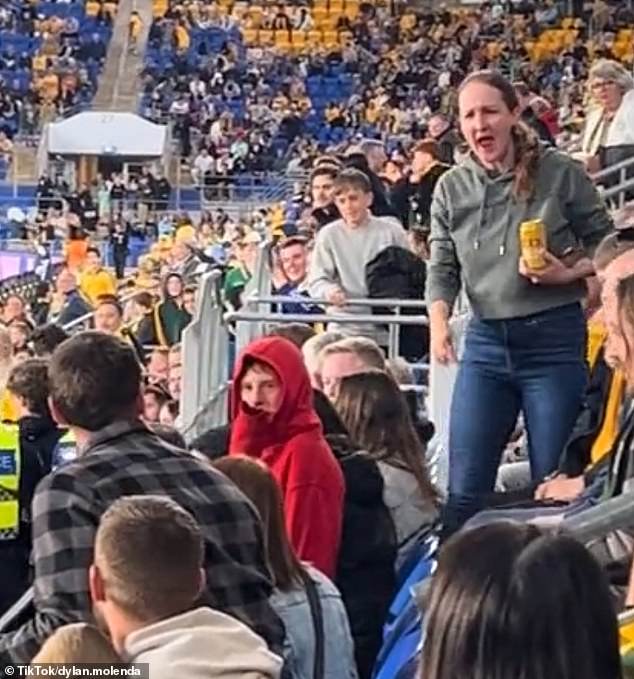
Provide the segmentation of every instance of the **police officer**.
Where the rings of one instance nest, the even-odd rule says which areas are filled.
[[[74,442],[54,423],[48,408],[48,377],[46,359],[34,358],[25,361],[13,368],[7,383],[7,389],[13,398],[18,412],[18,424],[0,423],[0,613],[4,611],[18,599],[30,584],[29,559],[31,548],[31,503],[37,484],[55,465],[74,457]]]

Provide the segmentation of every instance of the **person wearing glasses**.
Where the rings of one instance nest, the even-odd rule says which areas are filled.
[[[590,70],[588,81],[593,108],[588,112],[582,138],[582,159],[590,172],[596,172],[634,156],[634,80],[621,63],[606,59],[600,59]],[[616,175],[600,182],[607,185],[619,182],[620,178]],[[634,178],[634,169],[629,168],[627,178]]]

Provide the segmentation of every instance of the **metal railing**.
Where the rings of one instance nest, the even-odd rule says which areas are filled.
[[[591,175],[594,182],[600,187],[601,193],[604,199],[617,208],[622,208],[629,199],[631,193],[634,188],[634,177],[631,176],[634,171],[634,156],[620,162],[605,168]],[[601,187],[602,182],[606,182],[611,185],[606,188]]]
[[[95,314],[95,310],[92,310],[84,315],[62,326],[63,329],[68,332],[74,332],[87,329],[89,328],[89,324],[93,321]],[[134,291],[120,297],[119,302],[123,305],[135,298],[138,295],[139,291]]]
[[[560,525],[557,531],[571,534],[580,541],[585,543],[602,537],[613,531],[631,529],[634,525],[634,492],[628,492],[608,500],[566,519]]]
[[[388,358],[397,358],[400,353],[400,343],[399,326],[427,326],[429,322],[426,315],[400,315],[401,309],[426,309],[426,302],[422,300],[350,298],[339,314],[326,299],[319,299],[255,294],[245,297],[243,306],[240,310],[228,313],[225,318],[228,322],[271,323],[330,323],[358,325],[388,326]],[[331,308],[330,312],[321,314],[299,313],[291,314],[257,310],[258,305],[280,305],[285,303],[290,304],[306,303]],[[345,313],[346,307],[362,307],[394,310],[395,314],[371,314]],[[256,310],[250,311],[254,306]]]
[[[623,208],[628,201],[630,194],[634,194],[634,177],[606,190],[601,191],[601,194],[606,201],[615,203],[615,206],[619,209]]]
[[[633,156],[615,164],[607,167],[595,173],[591,173],[591,178],[597,183],[601,183],[601,180],[610,177],[616,173],[619,173],[619,182],[622,183],[627,179],[627,169],[634,167],[634,156]]]

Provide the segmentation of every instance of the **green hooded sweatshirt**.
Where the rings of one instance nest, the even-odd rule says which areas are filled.
[[[463,284],[475,314],[481,319],[503,319],[524,317],[581,300],[587,290],[582,280],[566,285],[535,285],[519,274],[520,247],[519,230],[522,222],[540,218],[545,225],[548,251],[560,258],[574,250],[591,258],[597,245],[613,228],[613,223],[601,198],[584,168],[568,156],[552,148],[541,147],[533,194],[528,200],[517,199],[512,195],[513,172],[492,176],[473,157],[442,175],[435,189],[431,212],[430,258],[427,281],[427,303],[444,300],[451,309]]]

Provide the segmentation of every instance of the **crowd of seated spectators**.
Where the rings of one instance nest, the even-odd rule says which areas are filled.
[[[19,132],[25,136],[37,135],[45,124],[90,102],[96,91],[98,78],[105,59],[107,46],[112,32],[112,24],[117,2],[98,3],[79,0],[66,3],[43,2],[33,3],[20,0],[4,3],[0,10],[0,129],[11,138]]]
[[[307,169],[317,153],[335,149],[359,137],[380,137],[392,151],[421,136],[435,115],[454,116],[456,111],[456,86],[470,70],[494,67],[539,93],[540,112],[548,111],[555,133],[579,128],[584,102],[583,82],[591,60],[604,56],[631,62],[634,58],[631,46],[632,18],[616,4],[571,18],[564,18],[565,8],[555,1],[541,8],[529,3],[487,3],[479,10],[415,12],[403,5],[395,12],[381,3],[336,2],[305,5],[274,3],[246,7],[245,3],[213,3],[207,8],[195,2],[171,2],[158,13],[152,26],[146,60],[143,114],[160,120],[173,119],[180,155],[193,164],[192,177],[197,184],[205,178],[267,169],[300,168]],[[601,32],[592,31],[600,15],[604,17]]]
[[[611,214],[582,166],[555,149],[559,125],[538,97],[551,87],[554,103],[563,89],[580,106],[587,56],[549,57],[514,85],[497,73],[475,72],[459,89],[451,78],[438,95],[459,100],[459,131],[452,104],[433,106],[405,130],[376,119],[382,135],[413,135],[415,142],[391,152],[388,138],[368,139],[371,130],[332,118],[328,127],[365,135],[326,155],[312,142],[298,155],[310,174],[307,188],[286,203],[241,221],[226,214],[159,214],[164,193],[141,194],[142,181],[127,184],[117,175],[73,193],[43,177],[39,191],[52,226],[67,245],[53,290],[0,296],[0,409],[3,421],[17,423],[25,463],[19,524],[0,543],[8,573],[0,592],[3,609],[33,581],[36,593],[31,620],[0,636],[0,660],[8,662],[149,662],[151,676],[294,677],[530,677],[536,679],[622,679],[616,611],[634,602],[633,531],[617,531],[585,545],[551,531],[573,514],[631,491],[633,418],[627,386],[634,378],[634,232],[626,222],[615,232]],[[238,309],[261,256],[266,256],[279,312],[306,315],[307,324],[280,324],[240,349],[232,363],[229,422],[185,444],[179,406],[184,392],[182,334],[197,312],[196,283],[201,264],[222,270],[224,304]],[[415,376],[402,361],[387,361],[385,328],[354,318],[365,311],[348,301],[369,296],[422,300],[427,286],[431,336],[415,327],[400,330],[401,354],[413,363],[425,358],[450,366],[456,358],[449,320],[462,280],[475,309],[465,351],[488,350],[462,359],[447,492],[433,477],[430,452],[434,428],[412,386]],[[193,47],[201,59],[199,31],[236,31],[229,4],[173,6],[160,4],[151,40],[167,41],[186,95],[176,100],[176,116],[207,95],[190,92],[184,66]],[[603,159],[610,141],[623,148],[632,122],[620,109],[634,87],[618,64],[601,62],[591,70],[588,83],[607,133],[583,157],[587,170]],[[416,643],[391,675],[376,664],[395,594],[415,591],[420,610],[404,620]],[[299,31],[309,32],[331,20],[332,2],[324,8],[277,6],[243,15],[246,31]],[[534,25],[561,25],[557,5],[515,7],[513,16],[497,3],[484,7],[477,26],[501,40],[511,22],[540,43]],[[511,494],[495,476],[521,408],[528,437],[525,480]],[[535,204],[549,235],[543,268],[528,266],[515,233]],[[362,5],[341,32],[351,31],[353,49],[364,39],[356,17],[367,17],[369,52],[380,54],[385,9]],[[407,567],[441,537],[436,572],[407,582]],[[154,241],[135,268],[128,263],[136,225],[155,225]],[[443,45],[454,26],[451,13],[429,25]],[[63,327],[93,313],[91,330],[67,339]],[[518,397],[525,385],[557,373],[532,401]],[[106,225],[114,272],[97,249],[99,225]],[[578,20],[622,22],[608,6]],[[490,359],[489,393],[479,392],[478,366]],[[572,416],[559,416],[559,399],[573,391]],[[236,71],[242,58],[239,47],[221,57]],[[329,314],[328,328],[310,321],[314,313]],[[612,122],[624,119],[619,140],[610,137]],[[462,436],[482,453],[454,446]],[[194,163],[200,177],[219,170]],[[395,73],[383,66],[376,69],[389,80]],[[475,63],[499,65],[498,55]],[[222,127],[220,148],[232,138]],[[197,157],[218,159],[217,149]],[[293,56],[271,58],[291,65]],[[66,461],[59,449],[74,448]]]

